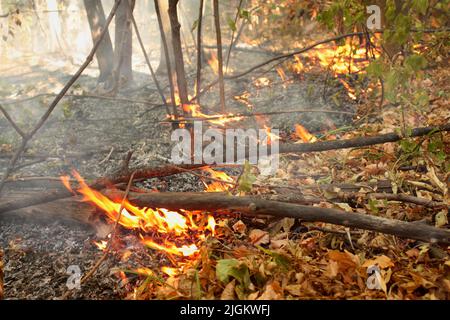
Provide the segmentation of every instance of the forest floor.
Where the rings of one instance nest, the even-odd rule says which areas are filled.
[[[450,273],[449,248],[362,230],[353,230],[323,223],[304,223],[287,218],[280,220],[234,216],[220,219],[217,235],[206,240],[197,259],[183,263],[177,274],[157,276],[165,281],[147,281],[150,277],[138,272],[124,274],[124,270],[148,269],[155,271],[171,262],[166,256],[143,247],[132,232],[121,232],[123,245],[114,252],[81,289],[73,292],[71,298],[109,299],[130,298],[144,299],[205,298],[278,299],[448,299],[450,295]],[[447,228],[449,174],[438,156],[449,154],[450,140],[447,133],[406,141],[417,144],[417,152],[407,153],[405,143],[391,143],[364,148],[281,156],[279,170],[274,177],[258,177],[250,194],[284,194],[291,192],[321,199],[316,206],[409,221],[423,220],[440,227]],[[19,178],[42,176],[53,178],[68,174],[74,167],[85,178],[104,177],[117,170],[130,149],[134,152],[129,166],[133,168],[155,166],[166,163],[174,143],[170,142],[171,126],[165,122],[165,108],[136,101],[145,100],[157,105],[161,102],[153,85],[147,86],[150,77],[136,71],[135,83],[119,95],[122,101],[116,101],[76,96],[92,94],[96,79],[88,71],[69,92],[75,96],[65,98],[26,151],[26,161],[43,160],[37,164],[25,167],[8,183],[4,197],[9,199],[44,190],[38,182],[30,180],[20,183]],[[427,71],[421,83],[430,96],[430,104],[421,109],[408,108],[403,121],[401,107],[385,103],[380,107],[378,98],[350,100],[342,84],[322,71],[297,74],[286,70],[287,80],[274,69],[226,83],[229,112],[260,112],[313,109],[343,112],[334,114],[310,112],[270,116],[270,127],[280,129],[282,142],[296,142],[301,139],[295,135],[295,124],[301,124],[319,139],[339,139],[393,132],[405,125],[411,128],[449,123],[448,95],[442,94],[448,90],[449,76],[448,66],[442,65]],[[0,247],[5,251],[5,299],[56,299],[66,294],[68,281],[67,266],[77,265],[85,274],[103,254],[92,242],[104,239],[112,227],[104,222],[94,228],[61,218],[64,210],[90,210],[94,217],[100,213],[89,205],[60,202],[53,205],[54,214],[48,215],[49,206],[27,208],[0,217]],[[70,76],[74,67],[50,67],[49,61],[37,61],[36,67],[23,71],[18,66],[2,71],[1,101],[23,97],[56,92]],[[199,177],[184,173],[175,176],[148,180],[136,186],[163,191],[203,191],[204,185]],[[28,128],[52,99],[48,95],[18,104],[6,104],[7,109],[24,128]],[[387,181],[393,191],[447,204],[439,209],[404,202],[375,199],[369,196],[378,189],[366,187]],[[0,121],[0,167],[4,169],[18,139],[3,117]],[[270,57],[268,52],[247,52],[243,49],[233,56],[231,68],[246,68]],[[352,201],[336,201],[335,196],[343,191],[337,187],[325,190],[307,186],[346,183],[358,186]],[[368,266],[379,265],[382,285],[377,291],[366,286]],[[218,92],[216,87],[202,98],[202,105],[211,112],[217,108]],[[259,126],[258,121],[250,117],[236,126],[246,128]],[[215,78],[207,66],[204,84]],[[231,176],[238,176],[240,171],[225,169]],[[59,182],[50,179],[54,189],[60,188]],[[195,74],[191,71],[189,80],[192,88]]]

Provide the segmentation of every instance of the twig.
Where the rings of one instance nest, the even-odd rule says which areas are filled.
[[[196,92],[195,92],[197,99],[197,103],[200,104],[200,97],[199,93],[201,88],[201,80],[202,58],[202,26],[203,14],[204,0],[200,0],[199,14],[198,18],[197,33],[197,63],[196,84]]]
[[[221,113],[226,113],[225,96],[224,78],[223,69],[223,62],[222,45],[221,30],[220,23],[219,8],[219,4],[218,0],[213,0],[213,5],[214,17],[215,27],[217,46],[218,71],[218,76],[220,95],[220,99]]]
[[[0,110],[11,125],[19,135],[23,138],[27,137],[26,136],[26,135],[18,126],[12,119],[8,113],[3,107],[0,103]]]
[[[166,107],[167,114],[170,115],[169,109],[168,108],[166,99],[160,85],[155,73],[152,67],[144,45],[141,36],[136,22],[134,16],[133,12],[130,9],[131,20],[135,30],[137,38],[141,48],[150,72],[159,94],[161,98],[163,103]]]
[[[237,10],[234,21],[234,29],[233,27],[230,43],[230,45],[227,51],[225,67],[225,73],[229,72],[228,71],[228,67],[231,51],[233,48],[234,39],[235,33],[235,29],[238,18],[240,14],[240,12],[243,2],[243,0],[240,0],[238,5]]]
[[[376,193],[368,193],[366,197],[377,199],[385,199],[389,201],[394,201],[405,202],[420,205],[431,208],[446,208],[450,209],[450,205],[444,203],[413,196],[412,195],[402,194],[377,193]],[[366,195],[359,193],[352,193],[348,194],[343,194],[342,197],[346,199],[352,199],[360,197]]]

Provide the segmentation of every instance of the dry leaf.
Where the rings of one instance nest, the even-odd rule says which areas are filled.
[[[374,265],[378,265],[381,269],[389,268],[394,266],[394,264],[390,258],[384,255],[382,255],[372,259],[366,260],[362,266],[362,267],[366,267],[366,268]]]
[[[222,293],[220,299],[223,300],[234,300],[235,298],[235,291],[236,281],[234,278],[232,281],[227,284]]]
[[[269,243],[270,239],[268,232],[258,229],[254,229],[250,231],[249,237],[252,244],[255,245],[265,244]]]
[[[240,220],[236,222],[232,227],[232,229],[236,232],[243,234],[245,233],[247,228],[245,224]]]
[[[279,300],[283,298],[281,292],[278,290],[282,289],[274,282],[267,285],[266,286],[265,290],[263,293],[257,300]]]

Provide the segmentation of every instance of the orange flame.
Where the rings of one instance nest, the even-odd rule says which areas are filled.
[[[218,75],[219,67],[219,65],[217,57],[215,52],[211,52],[211,56],[208,60],[208,65],[210,66],[213,71],[215,75]]]
[[[235,180],[224,172],[216,171],[210,168],[205,168],[204,171],[208,172],[211,176],[212,178],[224,181],[225,182],[214,181],[210,184],[205,184],[206,188],[206,192],[221,192],[229,190],[233,185]]]
[[[295,132],[298,137],[304,142],[307,143],[312,142],[316,142],[317,140],[317,138],[313,135],[305,128],[299,124],[296,124],[295,127]]]
[[[108,218],[112,221],[119,219],[118,223],[125,228],[139,230],[144,233],[152,232],[152,234],[156,234],[154,240],[147,237],[141,236],[142,243],[148,247],[181,257],[189,257],[195,255],[199,250],[195,243],[185,244],[187,242],[193,242],[206,239],[206,234],[207,230],[214,237],[216,224],[214,217],[209,215],[206,222],[203,215],[199,215],[194,212],[183,210],[179,212],[171,211],[164,208],[139,208],[133,205],[126,200],[113,201],[99,192],[90,188],[79,174],[73,170],[73,175],[78,181],[80,186],[77,191],[84,196],[83,200],[91,202],[104,211]],[[105,250],[107,243],[105,240],[94,244],[101,250]],[[182,239],[183,244],[178,247],[175,243],[167,239]],[[155,240],[163,234],[165,235],[162,244]],[[227,176],[230,179],[225,173],[214,173],[221,177]],[[118,214],[122,206],[122,214]],[[61,181],[68,181],[66,178]]]

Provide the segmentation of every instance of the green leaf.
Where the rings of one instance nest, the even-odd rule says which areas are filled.
[[[199,21],[198,19],[194,21],[192,27],[191,26],[191,31],[193,31],[198,27]]]
[[[427,10],[429,5],[428,0],[413,0],[412,5],[412,7],[416,10],[421,14],[423,15],[426,14]]]
[[[236,259],[223,259],[217,261],[216,270],[216,276],[221,282],[226,283],[230,282],[230,277],[235,278],[240,284],[246,288],[250,285],[250,277],[249,270],[246,264],[241,262]]]
[[[262,251],[266,254],[272,257],[275,263],[283,269],[285,270],[289,270],[290,262],[289,258],[284,255],[264,248],[260,246],[256,246],[258,249]]]
[[[227,17],[227,21],[228,25],[233,32],[235,32],[237,30],[236,25],[234,21],[234,20],[229,17]]]
[[[378,59],[373,61],[368,65],[366,70],[368,74],[369,75],[375,78],[378,78],[382,76],[383,72],[383,64],[381,60]]]
[[[241,9],[239,13],[239,15],[242,19],[249,20],[250,20],[250,12],[247,10]]]
[[[247,160],[244,164],[243,172],[239,179],[238,186],[238,190],[244,192],[250,192],[253,184],[256,179],[256,176],[251,173],[251,169],[252,167],[248,161]]]
[[[405,60],[405,66],[409,68],[411,70],[415,72],[419,71],[423,69],[427,66],[427,62],[425,58],[423,56],[416,54],[415,54],[408,56]]]

